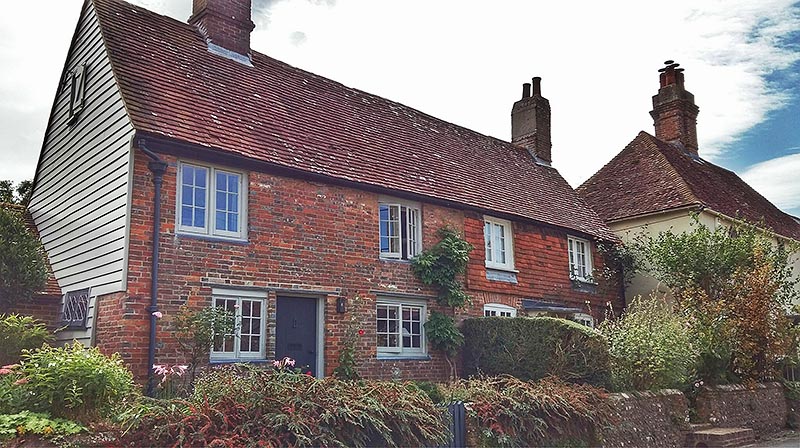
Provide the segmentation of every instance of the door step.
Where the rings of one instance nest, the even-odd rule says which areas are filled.
[[[717,448],[740,447],[753,444],[755,440],[755,435],[753,430],[749,428],[714,428],[694,429],[687,434],[686,443],[686,447],[693,448]]]

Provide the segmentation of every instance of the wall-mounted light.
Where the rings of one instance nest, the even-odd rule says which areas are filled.
[[[347,305],[346,298],[344,297],[338,297],[337,300],[336,305],[336,309],[337,313],[345,313],[346,311]]]

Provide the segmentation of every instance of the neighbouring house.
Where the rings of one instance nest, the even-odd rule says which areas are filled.
[[[45,257],[48,276],[44,288],[36,293],[30,300],[18,302],[9,309],[7,313],[14,313],[36,317],[46,324],[49,329],[54,330],[58,329],[59,324],[62,320],[61,315],[62,310],[60,306],[62,294],[61,289],[55,277],[51,266]],[[0,202],[0,208],[10,213],[18,215],[22,219],[30,233],[38,239],[38,233],[33,220],[30,214],[24,206],[15,204]],[[68,314],[72,310],[66,310]]]
[[[640,233],[655,235],[662,231],[682,232],[689,230],[693,215],[697,215],[699,222],[712,229],[739,221],[762,224],[765,235],[777,243],[800,242],[800,223],[798,219],[781,211],[752,188],[733,172],[713,164],[699,156],[696,121],[699,109],[695,104],[693,95],[685,89],[683,69],[672,61],[666,61],[664,68],[660,69],[660,89],[653,97],[653,109],[650,113],[655,124],[655,136],[642,131],[619,153],[601,169],[580,186],[577,191],[595,210],[615,233],[626,242]],[[656,289],[666,293],[667,289],[648,276],[639,274],[626,289],[627,299],[640,295],[646,296]],[[800,253],[793,253],[792,260],[795,275],[800,275]]]
[[[172,335],[172,318],[182,305],[225,307],[237,314],[238,331],[215,344],[209,362],[261,361],[290,356],[319,376],[333,373],[352,312],[357,314],[363,333],[356,345],[362,375],[435,380],[448,377],[446,358],[427,346],[424,325],[429,312],[438,308],[435,291],[421,284],[411,272],[409,259],[437,242],[437,230],[447,225],[459,230],[474,247],[464,281],[473,303],[461,316],[504,316],[545,313],[576,319],[588,325],[602,318],[607,302],[624,307],[619,280],[596,275],[606,267],[597,245],[619,240],[550,164],[550,109],[537,79],[523,87],[523,98],[512,107],[513,143],[492,138],[277,61],[250,48],[250,0],[196,0],[187,24],[118,0],[86,0],[80,16],[49,121],[36,174],[30,208],[63,293],[63,307],[85,303],[89,318],[59,335],[120,354],[140,379],[152,363],[186,363]]]

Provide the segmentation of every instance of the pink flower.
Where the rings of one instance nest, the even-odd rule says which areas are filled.
[[[186,371],[189,367],[186,365],[175,365],[171,370],[172,372],[178,376],[182,376]]]
[[[240,308],[240,305],[239,304],[235,304],[234,307],[236,309]]]
[[[163,316],[162,312],[158,311],[156,311],[151,314],[157,318],[162,318]]]
[[[277,368],[281,367],[281,361],[279,360],[274,360],[273,362],[273,366]]]
[[[285,357],[284,360],[285,364],[290,366],[294,367],[296,362],[294,359],[287,357]]]
[[[3,369],[7,369],[12,370],[20,366],[19,364],[9,364],[11,365],[7,365],[0,367]]]
[[[0,368],[0,375],[10,374],[13,373],[13,370],[5,368]]]
[[[158,375],[165,375],[168,373],[169,369],[164,365],[160,365],[154,364],[153,367],[154,372]]]
[[[29,382],[29,380],[26,376],[26,378],[22,378],[14,382],[15,385],[20,385],[25,384]]]
[[[306,372],[305,375],[310,376],[312,376],[312,372],[310,370]]]
[[[358,335],[361,336],[362,336],[366,333],[365,332],[363,329],[359,329],[358,331]]]

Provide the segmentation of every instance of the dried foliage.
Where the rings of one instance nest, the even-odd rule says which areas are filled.
[[[190,400],[146,400],[122,417],[128,429],[125,441],[152,446],[356,446],[427,446],[444,443],[447,429],[442,412],[412,383],[340,381],[334,378],[316,379],[310,376],[238,365],[217,369],[199,378]]]
[[[446,393],[466,403],[468,411],[469,446],[552,446],[560,440],[568,438],[589,441],[591,446],[599,445],[597,438],[600,429],[611,424],[611,409],[606,399],[607,395],[603,390],[587,385],[568,384],[555,377],[548,377],[536,382],[526,382],[507,375],[493,377],[485,377],[459,381],[447,386]]]

